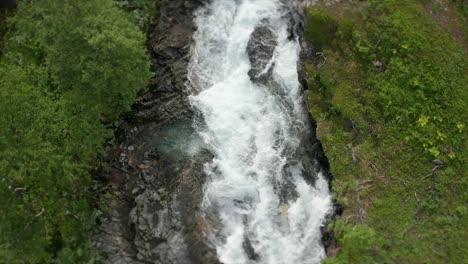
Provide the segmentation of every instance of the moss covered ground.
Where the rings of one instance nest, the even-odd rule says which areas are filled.
[[[366,1],[344,1],[334,5],[317,4],[306,11],[307,27],[306,36],[316,50],[316,56],[305,63],[308,73],[310,110],[318,122],[318,133],[330,162],[334,178],[333,187],[336,197],[345,207],[344,214],[330,225],[338,240],[339,246],[337,255],[326,260],[325,263],[468,263],[467,230],[467,170],[466,129],[468,95],[466,62],[467,36],[466,4],[455,1],[370,0]]]

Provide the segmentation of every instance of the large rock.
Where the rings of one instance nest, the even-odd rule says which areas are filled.
[[[141,123],[152,122],[158,123],[170,121],[176,118],[191,116],[191,111],[187,98],[187,90],[185,84],[187,80],[187,65],[190,59],[190,49],[192,42],[192,36],[194,31],[193,22],[193,13],[203,2],[199,0],[163,0],[161,3],[160,15],[159,20],[153,31],[149,33],[148,47],[152,62],[152,69],[154,72],[154,76],[150,84],[150,91],[141,97],[141,101],[134,107],[136,119]]]
[[[201,151],[198,155],[186,161],[185,165],[176,174],[175,181],[172,185],[168,185],[169,189],[162,187],[157,190],[153,188],[148,188],[134,200],[136,205],[131,212],[130,217],[136,231],[134,242],[138,252],[137,258],[142,261],[162,264],[177,263],[202,263],[213,264],[217,263],[216,255],[213,249],[209,248],[201,235],[204,220],[198,209],[203,197],[203,185],[205,181],[205,175],[203,169],[203,165],[211,160],[212,156],[208,151]]]
[[[270,28],[266,25],[260,25],[255,28],[251,36],[247,46],[247,53],[251,64],[251,68],[248,73],[249,77],[255,82],[265,82],[271,78],[272,71],[275,65],[271,62],[277,45],[277,37]]]
[[[149,91],[144,94],[133,108],[133,112],[121,122],[116,131],[116,142],[109,152],[108,159],[111,169],[108,173],[101,174],[110,185],[114,197],[108,201],[109,210],[101,217],[94,240],[104,259],[104,263],[154,263],[169,264],[202,263],[217,263],[215,250],[207,246],[201,229],[205,225],[198,211],[203,196],[202,189],[204,181],[203,165],[213,157],[205,149],[191,154],[179,151],[187,147],[173,144],[190,144],[189,140],[196,140],[191,125],[193,113],[187,99],[188,93],[185,84],[187,80],[187,67],[194,28],[192,24],[194,10],[203,2],[196,0],[162,0],[159,21],[149,36],[147,46],[152,59],[154,75],[151,81]]]

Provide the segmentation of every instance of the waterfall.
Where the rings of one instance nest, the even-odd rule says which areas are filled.
[[[214,155],[213,161],[205,165],[205,172],[208,177],[204,191],[204,198],[201,207],[206,217],[215,222],[205,234],[215,249],[222,263],[308,264],[319,263],[325,254],[321,239],[321,227],[332,206],[328,185],[311,154],[307,139],[311,129],[304,104],[302,89],[298,81],[298,63],[300,47],[297,37],[291,37],[291,4],[284,0],[214,0],[197,11],[195,22],[197,29],[195,34],[188,76],[192,92],[190,102],[200,115],[196,128],[204,142]]]

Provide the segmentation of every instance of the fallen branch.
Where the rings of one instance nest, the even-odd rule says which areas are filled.
[[[428,174],[425,176],[421,178],[424,179],[425,179],[435,174],[433,173],[435,172],[432,172]]]
[[[416,191],[414,194],[416,201],[419,206],[420,203],[420,199],[419,201]]]
[[[323,52],[317,52],[316,55],[319,55],[315,58],[317,59],[322,58],[323,60],[322,62],[317,65],[317,69],[319,69],[327,63],[327,58],[324,54]]]
[[[41,210],[37,215],[36,213],[35,217],[40,217],[46,213],[46,209],[45,208],[41,208]]]
[[[24,188],[15,188],[14,191],[17,192],[24,192],[28,189]]]
[[[367,180],[365,181],[357,184],[360,185],[358,186],[363,185],[369,183],[373,183],[373,180]]]

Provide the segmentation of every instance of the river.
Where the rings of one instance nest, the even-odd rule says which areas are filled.
[[[197,11],[195,22],[197,29],[195,33],[191,61],[189,65],[189,85],[192,91],[189,101],[199,114],[195,123],[196,130],[214,156],[214,160],[204,166],[208,179],[204,187],[204,196],[201,208],[206,218],[217,218],[221,224],[212,226],[206,234],[208,240],[215,248],[220,261],[224,263],[307,264],[319,263],[325,255],[320,229],[332,207],[328,185],[309,149],[307,139],[311,129],[304,103],[303,90],[298,80],[299,41],[292,31],[291,20],[293,10],[290,1],[272,0],[215,0]]]

